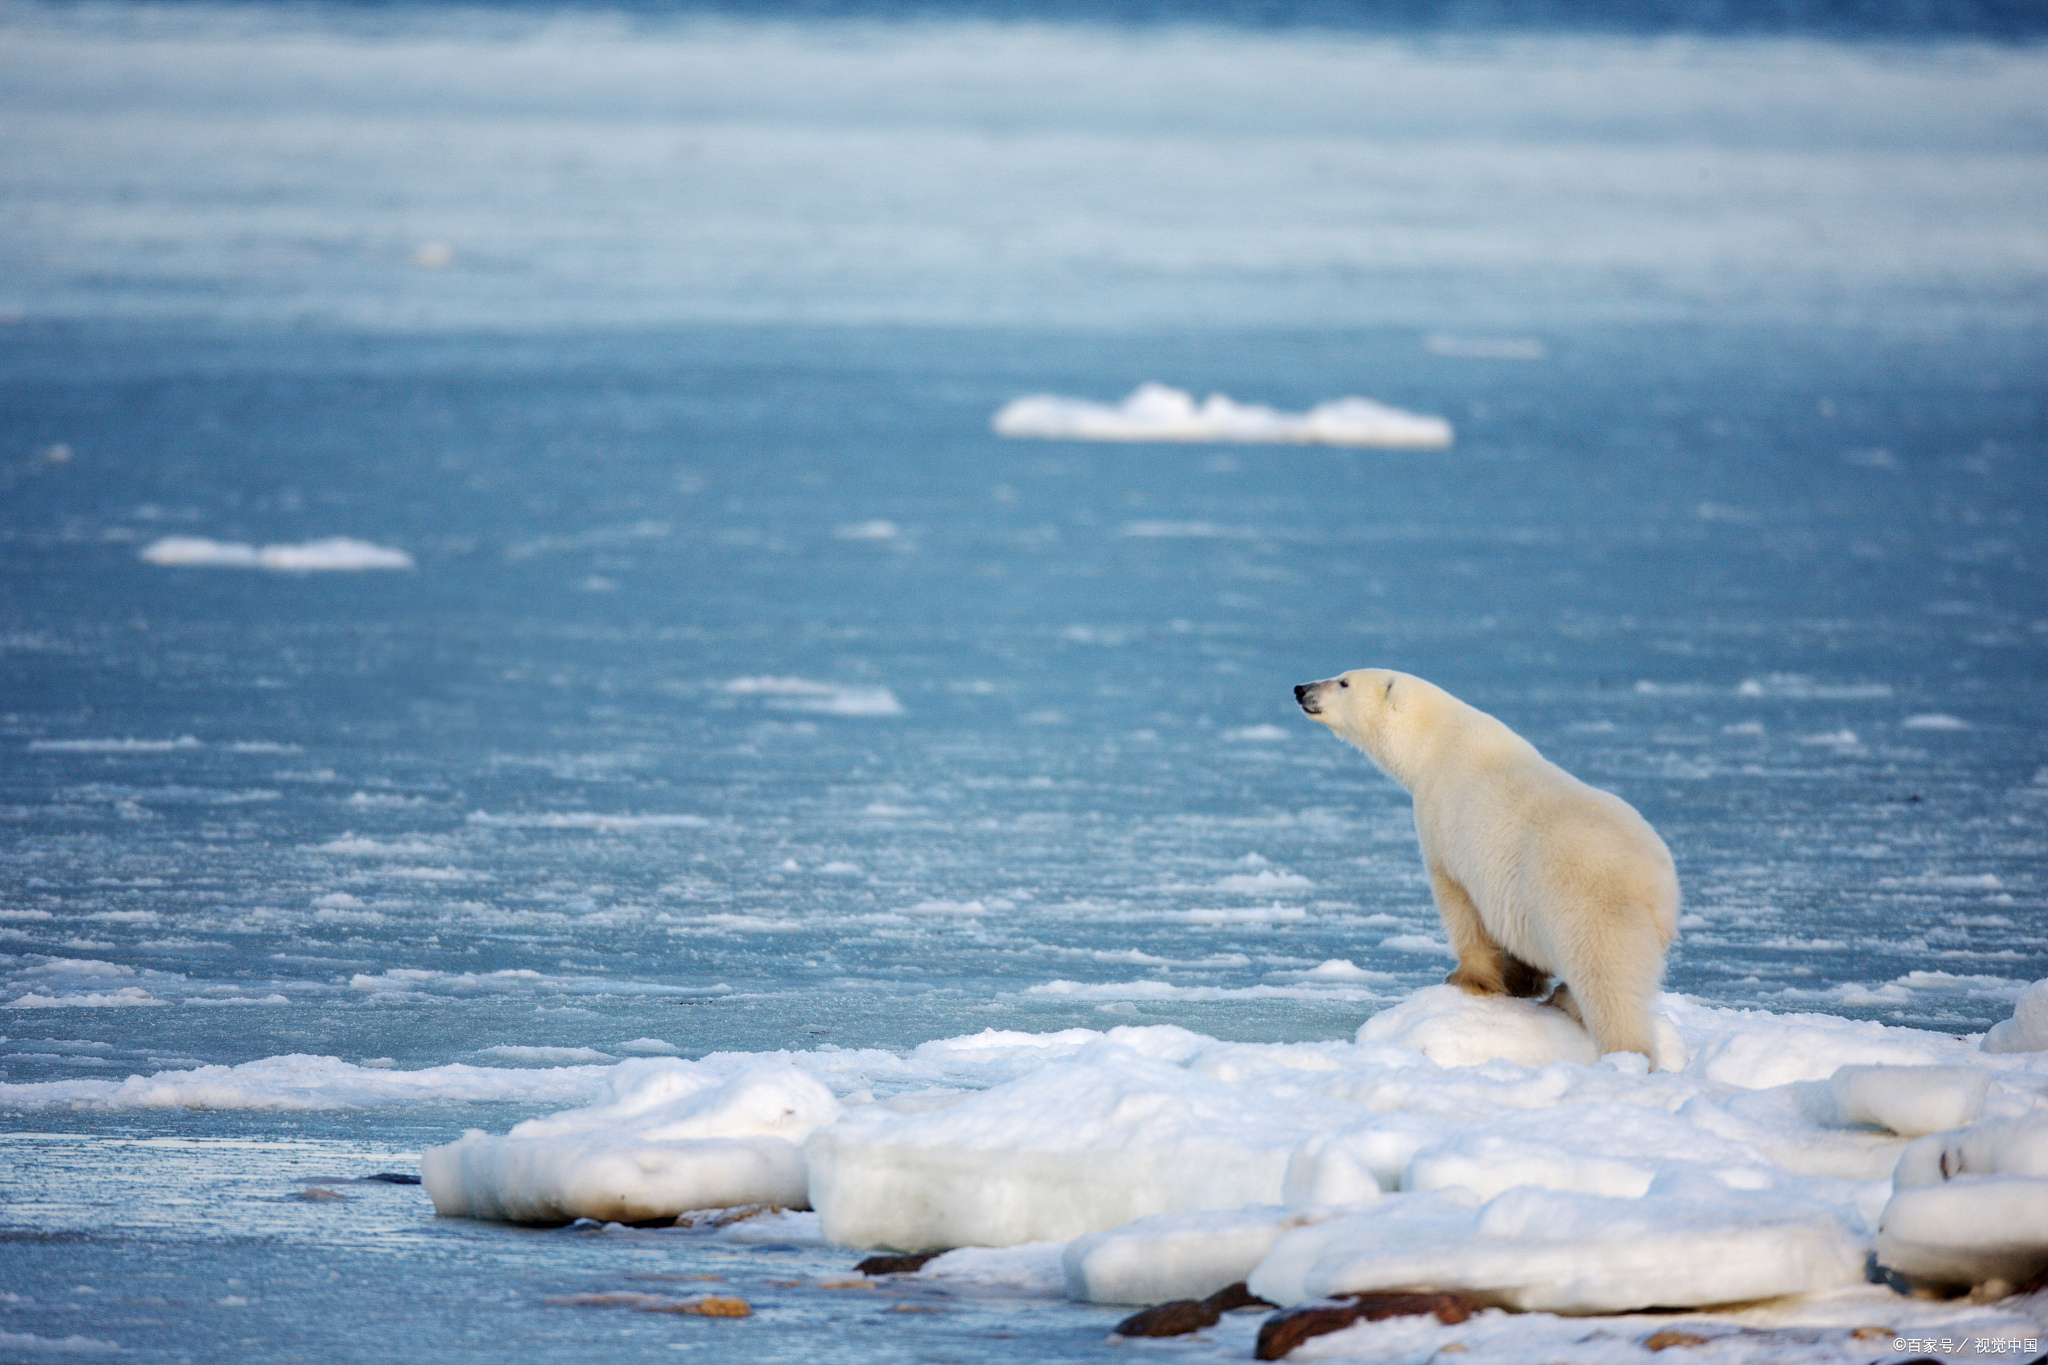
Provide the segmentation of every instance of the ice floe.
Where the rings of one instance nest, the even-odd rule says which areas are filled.
[[[174,536],[157,539],[140,552],[140,558],[149,563],[170,567],[215,567],[260,569],[281,572],[309,572],[411,569],[417,566],[412,556],[404,551],[349,537],[332,537],[296,544],[271,544],[260,546],[239,542],[225,542],[199,537]]]
[[[1051,395],[1026,395],[1007,404],[992,418],[992,429],[1003,436],[1098,441],[1148,441],[1277,443],[1432,448],[1449,446],[1454,438],[1450,424],[1442,418],[1412,413],[1359,397],[1346,397],[1317,405],[1304,413],[1286,413],[1258,404],[1241,404],[1214,392],[1198,404],[1189,392],[1156,383],[1145,383],[1116,405]]]
[[[903,706],[888,687],[825,683],[796,677],[750,676],[732,679],[722,684],[721,690],[731,696],[761,696],[769,707],[851,717],[894,717],[904,714]]]
[[[593,1105],[516,1125],[504,1138],[473,1130],[456,1143],[429,1149],[422,1158],[423,1183],[439,1214],[531,1223],[566,1222],[578,1217],[629,1223],[671,1218],[693,1209],[748,1204],[803,1208],[808,1204],[806,1165],[797,1143],[840,1113],[841,1105],[820,1082],[788,1064],[758,1067],[722,1082],[701,1067],[666,1057],[621,1062]]]

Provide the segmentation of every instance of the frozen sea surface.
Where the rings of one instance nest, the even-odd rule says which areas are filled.
[[[92,1349],[253,1359],[287,1336],[311,1359],[497,1355],[511,1338],[561,1359],[724,1349],[729,1323],[547,1304],[640,1274],[717,1274],[761,1308],[761,1358],[1098,1360],[1115,1314],[984,1281],[930,1315],[821,1285],[852,1263],[804,1223],[657,1232],[526,1231],[432,1218],[419,1189],[353,1182],[461,1135],[584,1103],[623,1058],[913,1047],[962,1034],[1173,1024],[1228,1042],[1338,1041],[1449,967],[1401,792],[1294,712],[1291,684],[1367,663],[1413,670],[1502,717],[1566,767],[1636,803],[1671,843],[1688,901],[1666,985],[1709,1005],[1823,1013],[1962,1036],[1987,1030],[2048,967],[2048,447],[2043,60],[2038,49],[1542,38],[1454,43],[959,23],[863,27],[10,7],[0,18],[0,312],[0,1100],[11,1107],[0,1166],[0,1354]],[[990,418],[1034,392],[1113,402],[1145,382],[1302,410],[1347,393],[1451,422],[1455,446],[1423,451],[1004,440]]]

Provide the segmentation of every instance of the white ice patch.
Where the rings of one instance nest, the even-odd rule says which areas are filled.
[[[426,1149],[421,1158],[425,1189],[440,1214],[529,1223],[560,1223],[582,1218],[631,1223],[671,1218],[692,1210],[750,1204],[807,1208],[807,1173],[798,1143],[839,1114],[841,1105],[820,1082],[789,1064],[759,1066],[724,1081],[700,1065],[664,1057],[622,1062],[610,1075],[596,1104],[518,1125],[502,1138],[473,1130],[453,1144]]]
[[[1008,402],[992,419],[992,430],[1004,436],[1100,441],[1211,441],[1437,448],[1452,444],[1452,428],[1443,418],[1411,413],[1359,397],[1347,397],[1320,404],[1303,413],[1286,413],[1258,404],[1238,404],[1222,394],[1212,394],[1198,405],[1190,393],[1157,383],[1145,383],[1116,405],[1048,395],[1031,395]]]
[[[4,1008],[15,1009],[147,1007],[167,1005],[169,1001],[157,997],[141,987],[128,986],[111,991],[92,991],[55,994],[31,991],[7,1002]]]
[[[1258,743],[1281,742],[1291,738],[1291,732],[1273,724],[1260,724],[1226,730],[1221,737],[1228,741]]]
[[[0,1352],[24,1356],[63,1355],[96,1355],[122,1353],[121,1344],[112,1341],[75,1334],[63,1337],[45,1337],[30,1333],[22,1333],[0,1330]]]
[[[310,572],[415,569],[414,557],[404,551],[348,537],[331,537],[298,544],[273,544],[261,546],[196,537],[175,536],[158,539],[139,553],[144,561],[161,566],[246,568],[285,572]]]
[[[201,742],[193,736],[184,736],[174,739],[150,739],[128,738],[49,740],[32,740],[28,747],[31,752],[144,753],[153,753],[201,747]]]
[[[1290,872],[1268,868],[1251,873],[1227,875],[1213,884],[1212,889],[1237,894],[1264,895],[1311,890],[1314,886],[1312,879]]]
[[[848,717],[892,717],[904,714],[904,708],[888,687],[824,683],[795,677],[751,676],[732,679],[722,684],[722,690],[729,695],[763,697],[769,707]]]
[[[83,1110],[178,1108],[213,1110],[330,1110],[410,1103],[440,1104],[485,1102],[570,1103],[584,1101],[597,1092],[610,1068],[591,1066],[560,1067],[543,1070],[450,1065],[414,1071],[351,1064],[334,1057],[295,1054],[267,1058],[235,1066],[210,1065],[113,1080],[73,1080],[0,1085],[0,1107],[12,1109],[65,1108]]]
[[[1423,338],[1423,348],[1430,354],[1454,358],[1529,361],[1540,361],[1546,358],[1547,350],[1542,340],[1529,337],[1472,337],[1433,333]]]
[[[617,1060],[614,1056],[588,1047],[501,1045],[478,1049],[476,1055],[522,1066],[555,1066],[592,1063],[607,1063]]]
[[[582,811],[508,815],[474,811],[467,817],[470,824],[487,827],[585,830],[607,833],[630,833],[709,828],[712,822],[705,817],[693,814],[614,814]]]

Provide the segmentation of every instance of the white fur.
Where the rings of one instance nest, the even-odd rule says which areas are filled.
[[[1661,979],[1665,951],[1675,937],[1679,891],[1671,854],[1650,825],[1627,803],[1564,772],[1501,722],[1417,677],[1387,670],[1365,668],[1295,689],[1304,711],[1362,750],[1412,794],[1419,839],[1435,899],[1460,966],[1446,979],[1476,994],[1505,993],[1517,985],[1514,958],[1565,983],[1554,1002],[1583,1019],[1601,1053],[1636,1051],[1656,1061],[1650,1005]]]

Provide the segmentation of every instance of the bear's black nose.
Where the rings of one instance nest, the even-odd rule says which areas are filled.
[[[1294,686],[1293,692],[1298,703],[1305,703],[1310,685],[1304,684]]]

